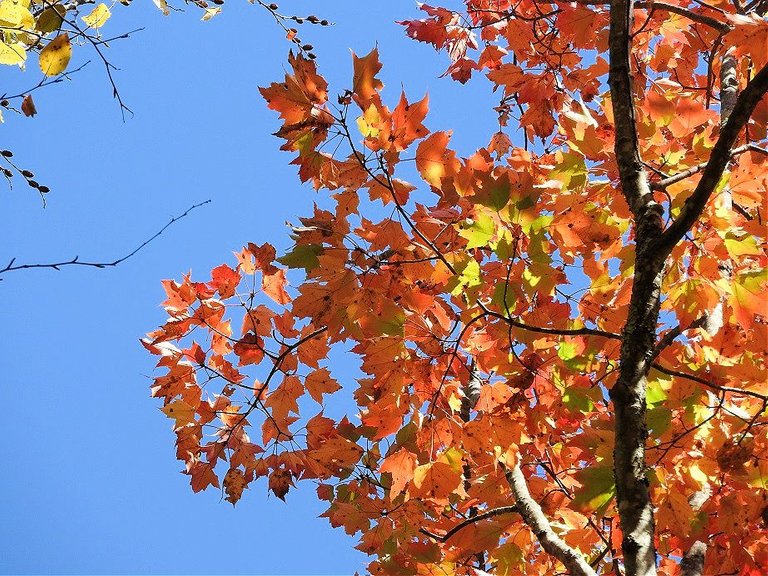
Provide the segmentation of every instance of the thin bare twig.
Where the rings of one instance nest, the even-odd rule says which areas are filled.
[[[5,92],[0,98],[3,100],[9,100],[21,98],[34,91],[43,87],[62,82],[69,79],[70,76],[80,71],[92,61],[89,60],[84,63],[75,69],[63,72],[57,76],[49,77],[45,77],[37,84],[33,87],[13,95],[8,95]]]
[[[210,199],[194,205],[189,208],[183,213],[173,218],[155,234],[143,242],[137,247],[129,253],[112,261],[106,262],[83,261],[77,256],[69,260],[51,263],[19,264],[15,264],[16,258],[12,258],[8,264],[0,270],[0,275],[8,272],[26,269],[32,269],[47,268],[57,270],[65,266],[78,266],[100,268],[115,267],[133,256],[158,237],[168,228],[177,221],[183,218],[195,209],[211,202]]]
[[[707,316],[701,316],[686,327],[679,325],[666,332],[660,339],[653,351],[652,356],[654,359],[665,349],[672,344],[674,340],[684,332],[692,329],[701,327],[705,325],[707,320]]]

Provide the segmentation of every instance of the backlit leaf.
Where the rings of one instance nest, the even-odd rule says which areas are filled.
[[[600,465],[583,469],[576,474],[576,478],[582,483],[581,487],[575,491],[572,507],[576,510],[586,513],[594,513],[599,516],[603,515],[615,496],[615,486],[612,466]]]
[[[87,15],[82,18],[86,25],[93,29],[99,28],[104,25],[111,15],[111,11],[104,3],[100,3]]]
[[[65,32],[57,36],[43,48],[39,56],[39,66],[42,72],[48,76],[54,76],[60,74],[66,69],[71,57],[72,50],[68,34]]]
[[[376,78],[376,74],[380,71],[382,66],[379,60],[378,49],[374,47],[371,52],[363,57],[357,57],[353,52],[353,64],[354,68],[353,85],[353,93],[357,95],[363,103],[368,101],[383,88],[382,82]]]
[[[26,60],[26,47],[23,43],[19,42],[8,43],[4,42],[0,42],[0,64],[10,65],[21,64]]]

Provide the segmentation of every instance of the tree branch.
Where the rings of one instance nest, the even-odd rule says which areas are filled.
[[[768,400],[768,396],[749,390],[720,385],[696,375],[667,368],[660,364],[653,362],[651,367],[667,375],[677,377],[684,378],[703,385],[711,389],[719,391],[740,394],[753,397],[764,401]]]
[[[645,456],[645,445],[648,432],[646,421],[646,393],[649,358],[655,346],[663,272],[664,258],[658,258],[654,247],[663,230],[661,205],[654,201],[640,154],[636,128],[631,56],[631,32],[634,12],[632,0],[614,0],[610,8],[609,53],[609,81],[616,134],[614,150],[623,194],[634,216],[635,242],[635,273],[627,318],[623,329],[618,379],[609,392],[614,409],[614,475],[616,486],[616,498],[622,532],[622,552],[626,573],[633,576],[656,576],[656,557],[654,541],[654,510],[650,495]]]
[[[51,77],[45,76],[34,86],[28,89],[12,95],[5,93],[0,97],[0,99],[6,100],[19,99],[23,98],[32,92],[41,88],[54,84],[60,83],[71,78],[70,76],[80,71],[90,63],[90,59],[76,68]]]
[[[731,26],[727,23],[712,17],[694,12],[684,7],[657,1],[640,1],[635,4],[636,7],[651,10],[661,10],[680,15],[685,17],[692,21],[709,26],[722,33],[730,32]],[[603,0],[576,0],[578,4],[593,6],[612,4],[611,2]]]
[[[703,170],[707,165],[707,163],[701,163],[686,170],[652,183],[650,184],[651,190],[663,190],[671,185],[687,178]],[[751,144],[747,144],[731,150],[731,157],[744,153],[758,147]]]
[[[768,65],[765,65],[753,78],[739,96],[727,122],[723,127],[700,179],[693,193],[687,198],[679,215],[662,235],[657,244],[660,259],[665,258],[690,229],[703,212],[708,201],[720,180],[732,154],[732,148],[742,130],[749,120],[757,104],[768,91]]]
[[[418,531],[440,542],[445,542],[462,529],[472,524],[486,519],[505,514],[516,513],[520,512],[517,505],[504,506],[487,510],[474,516],[468,518],[453,527],[442,536],[433,533],[421,527]]]
[[[640,155],[635,116],[634,95],[631,66],[631,55],[630,34],[633,10],[632,0],[619,0],[611,3],[609,40],[610,50],[609,82],[616,134],[614,148],[622,186],[622,191],[633,214],[639,219],[645,211],[645,206],[650,206],[661,215],[661,206],[655,205]]]
[[[731,30],[731,26],[727,23],[706,15],[694,12],[684,7],[657,1],[637,2],[636,6],[641,8],[662,10],[683,16],[692,21],[709,26],[722,33],[725,33]]]
[[[80,260],[78,256],[66,261],[50,263],[22,264],[14,264],[17,258],[12,258],[10,262],[2,269],[0,269],[0,275],[7,272],[25,269],[46,268],[57,270],[65,266],[78,266],[100,268],[115,267],[133,256],[158,237],[168,228],[177,221],[183,218],[195,209],[211,202],[210,199],[194,205],[189,208],[183,213],[173,218],[155,234],[143,242],[131,252],[115,260],[108,262],[93,262]]]
[[[516,501],[518,510],[524,521],[533,531],[542,547],[546,552],[561,562],[573,576],[597,576],[597,574],[580,553],[569,546],[555,533],[540,506],[533,498],[528,489],[525,477],[518,463],[511,469],[505,469],[505,474]]]
[[[686,327],[679,325],[666,332],[660,339],[653,351],[652,356],[654,359],[665,349],[679,336],[685,331],[705,326],[707,322],[707,314],[698,318],[692,322]]]
[[[618,340],[622,339],[621,335],[614,333],[605,331],[598,329],[586,328],[562,329],[541,327],[527,324],[504,315],[490,310],[482,302],[477,301],[478,305],[482,308],[486,315],[499,319],[514,327],[527,331],[545,334],[567,336],[588,336],[586,335],[598,336],[610,339]]]
[[[704,563],[707,545],[700,541],[696,541],[686,553],[683,557],[681,563],[681,576],[702,576],[704,568]]]

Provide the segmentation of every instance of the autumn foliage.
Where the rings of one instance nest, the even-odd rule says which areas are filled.
[[[469,158],[451,150],[451,130],[428,127],[428,97],[383,90],[378,51],[352,56],[349,85],[329,88],[313,59],[291,53],[285,78],[259,90],[280,121],[276,133],[302,179],[319,192],[316,208],[292,227],[293,248],[281,255],[269,244],[250,243],[207,276],[164,282],[168,320],[143,341],[160,362],[151,390],[174,425],[177,452],[195,491],[218,487],[233,504],[259,477],[282,500],[299,481],[314,482],[330,523],[360,537],[359,549],[373,556],[369,571],[376,574],[720,574],[759,575],[768,572],[768,386],[766,374],[766,247],[768,36],[765,2],[584,2],[465,0],[464,11],[420,5],[424,18],[402,22],[409,37],[448,52],[447,75],[463,83],[484,75],[498,94],[499,130]],[[335,349],[359,360],[359,378],[334,368]],[[707,547],[703,573],[697,567],[698,541]]]

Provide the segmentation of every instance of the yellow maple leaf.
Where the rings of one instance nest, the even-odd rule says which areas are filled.
[[[177,429],[194,422],[195,411],[192,407],[182,400],[177,400],[163,407],[161,410],[167,416],[175,420],[174,429]]]

